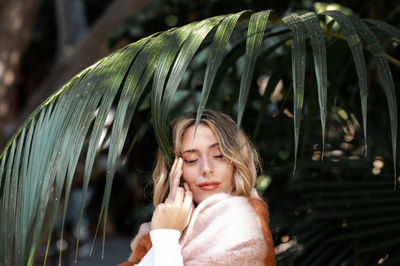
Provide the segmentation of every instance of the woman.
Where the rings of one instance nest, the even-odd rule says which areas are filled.
[[[159,152],[157,164],[153,173],[154,187],[154,203],[156,207],[151,222],[143,224],[131,244],[132,252],[128,262],[120,265],[138,265],[142,266],[155,265],[275,265],[273,245],[268,223],[269,216],[266,204],[257,194],[254,188],[259,162],[257,153],[244,133],[240,130],[236,134],[236,123],[226,114],[210,110],[204,110],[199,125],[195,128],[196,112],[177,118],[173,125],[173,144],[176,157],[168,175],[168,168],[163,155]],[[184,188],[179,187],[181,177],[183,178]]]

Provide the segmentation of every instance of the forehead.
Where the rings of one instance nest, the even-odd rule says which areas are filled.
[[[188,149],[195,149],[208,148],[212,145],[219,142],[214,132],[208,125],[200,124],[199,123],[196,133],[195,132],[195,126],[193,125],[186,129],[182,137],[181,143],[182,145],[182,150],[184,151]]]

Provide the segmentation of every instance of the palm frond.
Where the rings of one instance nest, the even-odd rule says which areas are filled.
[[[200,120],[202,113],[205,108],[211,89],[214,79],[225,55],[227,46],[232,33],[237,22],[240,17],[248,11],[244,11],[226,18],[222,22],[219,26],[216,32],[213,43],[210,49],[205,77],[202,90],[201,98],[197,112],[196,123],[196,128]]]
[[[379,20],[373,19],[365,19],[363,20],[369,24],[370,24],[374,25],[383,31],[394,37],[395,37],[397,42],[400,42],[400,30],[397,28],[389,24]]]
[[[305,25],[310,37],[313,54],[315,73],[317,81],[318,91],[318,97],[320,110],[320,114],[322,133],[322,159],[324,155],[325,145],[326,117],[327,109],[327,69],[326,50],[324,36],[323,36],[319,21],[316,15],[312,12],[308,12],[300,16],[301,20]]]
[[[173,66],[172,67],[170,76],[166,85],[165,91],[163,96],[163,100],[161,106],[162,110],[161,115],[161,121],[163,121],[163,127],[161,132],[167,137],[167,127],[166,122],[168,119],[168,115],[173,97],[175,93],[178,88],[179,84],[182,79],[186,69],[192,59],[203,41],[211,30],[219,23],[220,23],[223,18],[222,16],[219,17],[211,18],[198,23],[194,29],[191,35],[189,35],[177,57]],[[173,157],[171,153],[171,149],[166,153],[167,163],[172,166]]]
[[[164,154],[168,154],[171,153],[170,148],[170,143],[168,137],[168,131],[166,131],[165,126],[159,115],[161,114],[161,105],[165,82],[170,68],[176,56],[176,55],[185,39],[187,38],[190,33],[190,31],[183,28],[177,30],[176,36],[173,36],[172,33],[167,36],[171,36],[168,41],[164,46],[165,48],[161,53],[163,57],[162,60],[160,59],[156,69],[153,83],[152,96],[152,106],[151,104],[152,112],[152,118],[154,130],[157,139],[159,143],[164,145],[160,147]]]
[[[392,147],[393,158],[394,168],[394,187],[396,187],[396,183],[397,177],[396,172],[397,136],[397,103],[395,90],[393,78],[390,69],[388,62],[385,57],[384,52],[379,42],[374,34],[364,22],[359,18],[354,16],[350,16],[351,20],[354,24],[357,31],[360,36],[368,45],[371,50],[372,55],[376,64],[381,75],[382,83],[388,104],[390,120],[391,127]]]
[[[340,12],[336,11],[327,11],[322,14],[330,16],[336,20],[340,26],[346,39],[350,49],[353,57],[358,79],[359,83],[360,91],[361,103],[362,111],[363,127],[365,146],[365,155],[367,155],[367,91],[367,78],[365,61],[359,37],[355,28],[347,16]]]
[[[54,226],[57,212],[63,190],[66,203],[62,212],[64,222],[75,171],[82,151],[87,147],[83,179],[79,226],[80,227],[89,183],[106,118],[110,111],[116,108],[111,130],[107,165],[106,184],[102,201],[98,226],[103,222],[103,248],[112,185],[132,120],[142,99],[151,98],[151,117],[157,141],[168,162],[172,162],[173,156],[169,135],[169,117],[176,93],[191,62],[201,50],[208,50],[209,54],[198,107],[198,118],[213,92],[218,90],[230,68],[244,55],[239,88],[229,88],[237,101],[237,122],[239,127],[243,119],[247,100],[252,88],[253,76],[265,57],[279,49],[287,51],[288,41],[291,37],[292,64],[295,153],[296,164],[305,84],[307,32],[310,38],[317,81],[322,130],[325,137],[325,119],[327,111],[327,66],[325,40],[316,14],[310,13],[300,16],[295,13],[282,18],[285,24],[268,20],[271,10],[255,13],[247,10],[234,14],[211,18],[147,37],[107,56],[74,77],[34,111],[17,131],[1,153],[0,176],[0,265],[11,265],[14,255],[17,265],[32,265],[38,248],[40,234],[51,232]],[[393,156],[396,162],[397,106],[393,80],[385,54],[374,34],[361,19],[346,16],[339,12],[324,13],[334,18],[342,28],[352,53],[359,82],[364,124],[364,132],[366,140],[366,72],[360,37],[366,42],[382,75],[382,81],[390,112]],[[289,72],[284,63],[274,72],[267,88],[270,92],[284,73]],[[255,137],[260,129],[268,99],[266,92],[259,113]],[[374,24],[398,38],[399,29],[377,22],[366,21]],[[46,215],[50,222],[49,228],[42,228]],[[268,43],[274,37],[280,37],[278,42]],[[272,29],[282,29],[274,32],[267,27],[268,22]]]
[[[292,67],[293,89],[293,98],[294,124],[295,146],[295,166],[296,168],[297,158],[300,127],[301,114],[303,105],[304,91],[305,70],[306,62],[306,46],[305,41],[306,37],[306,33],[300,18],[295,12],[283,18],[283,20],[292,31],[294,35],[292,43]]]
[[[244,68],[244,72],[241,79],[239,96],[238,103],[238,108],[237,125],[238,129],[239,129],[243,115],[246,102],[250,88],[250,85],[254,70],[256,61],[264,34],[268,19],[271,10],[256,13],[251,16],[249,23],[249,27],[247,36]]]

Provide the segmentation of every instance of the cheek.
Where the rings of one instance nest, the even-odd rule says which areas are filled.
[[[230,162],[226,160],[222,161],[218,161],[218,164],[216,164],[216,169],[217,167],[219,172],[224,174],[224,176],[230,176],[232,177],[234,173],[234,165]]]
[[[234,185],[234,166],[231,164],[227,165],[223,166],[225,167],[221,167],[221,175],[222,173],[224,184],[225,182],[226,187],[232,188]]]
[[[185,182],[189,183],[195,182],[196,176],[196,172],[195,167],[189,167],[184,165],[182,168],[182,176]]]
[[[227,180],[229,180],[233,185],[234,175],[234,168],[232,164],[229,169],[229,171],[227,171],[227,178],[226,176]]]

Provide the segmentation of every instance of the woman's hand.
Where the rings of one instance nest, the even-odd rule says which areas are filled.
[[[176,158],[169,174],[170,187],[170,191],[165,203],[159,204],[153,214],[151,225],[151,230],[158,229],[173,229],[178,230],[181,232],[186,228],[189,223],[192,211],[194,207],[193,204],[193,197],[192,193],[189,189],[189,187],[186,183],[184,184],[186,191],[183,188],[179,187],[180,179],[182,175],[183,158]]]
[[[170,171],[169,176],[169,194],[167,198],[167,199],[174,200],[176,192],[179,187],[180,183],[180,179],[182,175],[182,173],[183,159],[180,157],[176,157]]]
[[[191,191],[184,191],[184,189],[180,187],[177,187],[174,200],[167,198],[166,202],[158,205],[153,214],[151,225],[151,230],[158,229],[173,229],[178,230],[181,232],[186,228],[189,223],[191,214],[193,209],[192,195]]]

